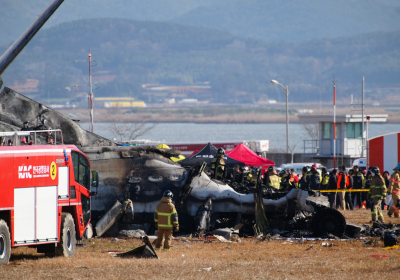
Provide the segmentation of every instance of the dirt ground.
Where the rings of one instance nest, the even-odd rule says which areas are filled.
[[[77,247],[76,255],[70,258],[58,257],[52,258],[36,253],[35,249],[25,248],[19,248],[12,251],[11,261],[9,265],[0,266],[0,274],[2,279],[82,279],[86,278],[107,279],[241,279],[324,279],[328,278],[341,279],[392,279],[400,274],[400,249],[383,249],[383,241],[376,245],[363,246],[366,240],[338,241],[306,241],[300,245],[297,240],[281,240],[260,242],[256,243],[253,238],[243,239],[238,243],[221,243],[217,241],[210,243],[199,241],[183,242],[183,239],[174,239],[171,252],[158,252],[160,259],[123,259],[111,256],[117,253],[112,251],[126,252],[142,244],[138,239],[121,239],[115,242],[111,242],[112,238],[92,238],[86,247]],[[343,212],[348,220],[360,223],[367,223],[370,219],[369,210],[357,210]],[[389,219],[384,210],[386,222],[400,223],[400,220]],[[321,242],[333,243],[334,247],[322,247]]]

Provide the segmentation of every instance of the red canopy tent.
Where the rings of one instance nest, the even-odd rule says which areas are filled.
[[[226,154],[230,157],[234,159],[242,162],[249,166],[255,166],[259,167],[262,166],[264,170],[270,166],[276,165],[275,164],[275,162],[259,156],[246,146],[242,144],[237,145],[233,150]]]

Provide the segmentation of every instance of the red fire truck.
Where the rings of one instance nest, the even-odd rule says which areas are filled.
[[[86,155],[73,145],[36,145],[26,140],[32,133],[36,137],[37,132],[0,132],[0,144],[9,146],[0,146],[0,188],[1,192],[0,199],[0,264],[5,264],[9,262],[11,247],[26,246],[36,247],[39,253],[45,253],[68,256],[73,256],[75,252],[76,240],[81,240],[90,221],[91,216],[90,197],[97,192],[91,192],[91,185],[97,189],[98,175],[97,171],[90,172],[90,164]],[[11,138],[6,141],[7,137]]]

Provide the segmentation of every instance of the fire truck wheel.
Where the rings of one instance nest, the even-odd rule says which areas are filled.
[[[6,222],[4,220],[0,220],[0,264],[8,264],[10,258],[11,246],[10,234],[9,229]]]
[[[62,213],[61,224],[61,228],[60,241],[57,245],[56,252],[57,255],[59,255],[67,257],[74,256],[75,252],[76,244],[76,234],[74,221],[72,216],[68,213]]]

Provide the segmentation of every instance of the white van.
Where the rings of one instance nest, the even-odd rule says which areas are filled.
[[[281,170],[284,169],[288,170],[293,169],[297,174],[301,174],[303,167],[305,166],[310,170],[312,165],[315,164],[316,164],[317,168],[317,169],[321,174],[321,169],[326,167],[318,163],[290,163],[288,164],[282,164],[280,167]]]
[[[366,165],[367,161],[365,157],[363,158],[358,158],[353,161],[353,168],[356,164],[358,166],[360,171],[366,170]]]

